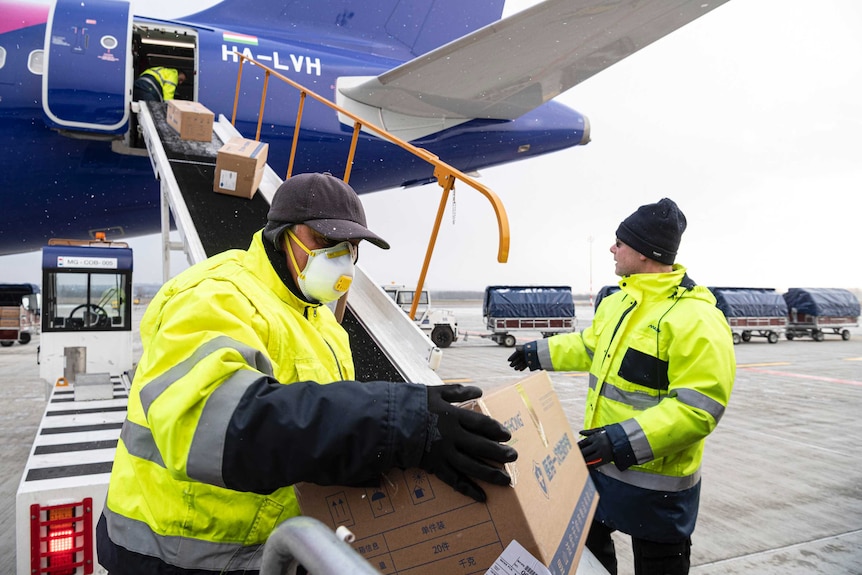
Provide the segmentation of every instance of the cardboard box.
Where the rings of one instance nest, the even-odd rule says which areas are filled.
[[[233,137],[218,150],[213,191],[221,193],[252,199],[257,190],[262,178],[268,152],[268,144],[239,137]]]
[[[6,318],[4,319],[14,318],[18,319],[21,313],[20,306],[0,306],[0,318]]]
[[[511,445],[518,449],[519,459],[508,467],[514,483],[507,487],[482,484],[489,498],[484,505],[460,494],[434,476],[417,469],[390,471],[379,488],[326,487],[303,483],[295,486],[302,513],[317,518],[333,528],[343,524],[357,536],[352,546],[374,566],[387,575],[437,575],[443,573],[484,573],[510,545],[507,556],[525,550],[555,575],[575,574],[598,497],[576,443],[575,438],[546,372],[537,372],[526,379],[477,401],[475,407],[505,424],[512,433]]]
[[[213,131],[214,113],[198,102],[183,100],[169,100],[167,104],[167,124],[177,131],[182,139],[207,142],[211,142],[213,137]]]

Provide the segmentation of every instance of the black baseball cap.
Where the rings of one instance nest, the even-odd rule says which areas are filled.
[[[389,249],[389,243],[367,229],[365,212],[358,195],[349,185],[342,180],[327,173],[306,173],[294,175],[281,184],[274,195],[263,234],[269,241],[278,246],[280,236],[290,227],[296,224],[305,224],[328,239],[339,241],[358,239],[364,239],[383,249]]]

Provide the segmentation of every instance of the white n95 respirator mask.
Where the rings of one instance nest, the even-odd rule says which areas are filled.
[[[288,229],[287,233],[308,256],[308,260],[304,269],[300,271],[292,250],[288,246],[287,250],[293,264],[298,273],[297,282],[299,288],[307,299],[323,303],[328,303],[338,299],[347,292],[352,282],[354,274],[354,263],[356,259],[356,246],[346,240],[332,247],[310,250],[300,241],[292,231]]]

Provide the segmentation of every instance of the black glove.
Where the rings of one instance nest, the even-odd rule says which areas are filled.
[[[533,341],[516,348],[516,351],[509,356],[508,360],[511,367],[518,371],[522,371],[527,368],[533,371],[541,368],[538,357],[537,348],[537,343]]]
[[[513,461],[518,457],[515,449],[500,443],[511,439],[511,434],[500,423],[481,413],[452,405],[452,402],[461,402],[481,397],[481,388],[470,386],[455,385],[427,386],[429,416],[425,451],[418,466],[435,475],[456,490],[481,502],[486,500],[486,494],[471,478],[502,486],[510,484],[510,477],[504,470],[485,461],[489,460],[500,464]]]
[[[595,429],[581,430],[579,434],[586,437],[577,442],[588,468],[599,467],[613,461],[613,448],[611,440],[604,428],[593,428]]]

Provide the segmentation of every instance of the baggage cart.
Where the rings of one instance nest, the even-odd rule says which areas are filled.
[[[860,304],[856,296],[850,291],[839,288],[791,288],[783,295],[788,307],[788,324],[786,335],[788,341],[798,337],[809,337],[815,341],[823,341],[826,334],[839,335],[845,341],[851,338],[849,327],[859,327]]]
[[[772,288],[711,287],[710,290],[716,298],[716,305],[724,314],[732,331],[733,343],[748,342],[754,337],[765,337],[770,344],[777,343],[787,327],[787,306],[784,298]]]
[[[40,288],[34,284],[25,283],[21,284],[0,284],[0,346],[7,347],[12,346],[16,341],[22,345],[30,342],[33,334],[38,328],[38,319],[40,303]]]
[[[482,337],[491,339],[499,345],[513,348],[516,342],[516,336],[511,332],[524,331],[539,331],[544,338],[559,333],[572,332],[575,328],[575,311],[571,288],[567,286],[487,286],[485,292],[483,302],[483,314],[489,334],[482,334]]]

